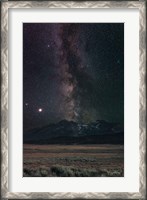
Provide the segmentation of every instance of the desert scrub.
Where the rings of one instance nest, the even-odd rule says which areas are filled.
[[[102,170],[103,175],[101,176],[105,176],[106,175],[108,177],[123,177],[124,175],[124,170],[120,168],[118,169],[112,169],[114,170],[106,169]]]
[[[47,169],[41,168],[40,169],[40,173],[42,177],[47,177],[49,172]]]
[[[24,169],[23,176],[26,177],[122,177],[123,175],[123,169],[112,169],[114,170],[106,169],[97,169],[99,170],[93,169],[85,169],[71,166],[55,165],[50,168],[41,168],[41,167],[37,169],[27,169],[29,168]]]
[[[63,177],[70,177],[74,176],[74,174],[72,170],[68,167],[63,166],[59,165],[56,165],[51,167],[51,171],[54,176]]]
[[[94,169],[85,169],[77,168],[70,166],[54,165],[56,166],[52,166],[51,168],[51,172],[55,175],[59,177],[93,177],[100,176],[100,175],[99,171],[98,171]]]
[[[61,160],[68,162],[72,161],[71,162],[73,161],[74,162],[87,162],[85,163],[90,162],[94,162],[98,161],[94,158],[86,157],[82,158],[84,157],[68,157],[66,158],[62,158],[59,160]]]
[[[34,169],[30,169],[26,168],[23,170],[23,176],[26,177],[48,177],[49,175],[49,170],[45,168]]]

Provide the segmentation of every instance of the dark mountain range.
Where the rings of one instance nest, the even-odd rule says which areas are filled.
[[[123,144],[124,142],[124,131],[122,127],[118,124],[114,123],[109,123],[103,120],[98,120],[94,122],[87,124],[79,123],[71,121],[63,120],[56,124],[51,124],[47,126],[40,128],[31,130],[25,133],[24,134],[23,142],[25,143],[32,144]]]

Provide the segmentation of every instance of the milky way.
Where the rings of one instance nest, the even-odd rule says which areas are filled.
[[[60,31],[59,29],[58,36],[60,41],[57,52],[58,52],[59,49],[59,57],[58,55],[59,61],[59,66],[60,66],[59,70],[59,74],[61,77],[61,92],[63,96],[63,102],[60,106],[60,110],[63,110],[63,118],[70,120],[77,121],[81,116],[81,110],[79,88],[80,90],[79,78],[77,77],[81,75],[84,76],[84,69],[83,71],[84,66],[82,54],[81,55],[82,50],[80,47],[80,43],[79,39],[80,32],[79,28],[77,24],[61,24],[60,27]]]
[[[124,24],[77,24],[54,24],[42,24],[38,23],[34,24],[24,23],[23,28],[23,79],[24,123],[24,130],[57,122],[64,119],[88,123],[100,119],[110,121],[123,123],[124,113],[124,30]]]

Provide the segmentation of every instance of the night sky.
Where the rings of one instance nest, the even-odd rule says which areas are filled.
[[[23,107],[23,116],[24,130],[27,130],[58,122],[64,119],[77,122],[88,123],[98,120],[105,120],[109,122],[117,122],[123,124],[124,118],[124,23],[37,23],[24,23],[23,26]]]

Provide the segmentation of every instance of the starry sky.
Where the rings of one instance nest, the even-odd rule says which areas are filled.
[[[105,120],[111,122],[124,123],[124,23],[24,23],[23,26],[23,122],[24,130],[45,126],[51,123],[56,123],[64,119],[77,122],[88,123],[98,120]]]

